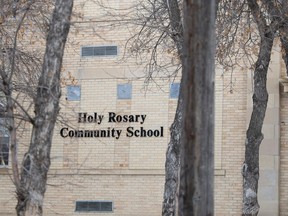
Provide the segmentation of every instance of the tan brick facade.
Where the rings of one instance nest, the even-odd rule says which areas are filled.
[[[81,87],[81,100],[71,101],[67,100],[67,87],[63,85],[61,105],[61,115],[67,122],[69,126],[59,123],[55,129],[51,156],[52,161],[45,200],[44,215],[89,215],[154,216],[161,215],[164,180],[164,169],[166,148],[169,140],[169,127],[174,118],[177,100],[169,97],[169,90],[171,82],[179,83],[179,76],[170,80],[160,76],[156,78],[147,86],[145,82],[143,65],[136,65],[132,58],[121,64],[125,42],[128,33],[127,28],[106,26],[105,21],[97,22],[97,18],[106,13],[89,1],[77,0],[75,9],[84,15],[83,20],[75,18],[70,34],[65,56],[63,77],[67,85],[76,85]],[[234,70],[232,80],[230,73],[218,68],[216,73],[215,88],[215,215],[224,216],[241,216],[242,196],[242,180],[241,171],[243,160],[245,135],[251,109],[251,70]],[[269,75],[269,103],[263,131],[265,136],[261,149],[260,165],[261,169],[259,196],[261,208],[260,216],[269,215],[288,215],[288,176],[286,172],[288,168],[288,136],[286,132],[288,117],[288,97],[279,86],[280,71],[285,67],[279,63],[281,58],[279,48],[275,48]],[[14,189],[10,176],[11,172],[10,168],[0,168],[0,207],[0,216],[15,215],[14,210],[16,204]],[[64,127],[75,130],[87,129],[94,130],[114,128],[122,131],[120,138],[64,138],[60,136],[60,130]],[[91,201],[96,200],[113,201],[113,213],[80,213],[75,211],[75,203],[82,200]],[[119,53],[114,57],[81,57],[81,46],[101,46],[103,45],[117,45]],[[125,137],[127,127],[151,129],[156,130],[163,127],[164,131],[163,137],[144,138],[136,137]],[[108,112],[124,115],[146,114],[145,123],[108,123]],[[95,111],[105,117],[100,125],[93,123],[78,123],[79,112],[94,115]],[[132,86],[131,99],[117,99],[117,84],[128,84]],[[123,9],[129,5],[129,1],[119,0],[108,0],[109,4]],[[29,135],[21,140],[21,144],[29,143]],[[24,152],[26,145],[21,145],[20,155]],[[231,81],[234,86],[231,90]]]

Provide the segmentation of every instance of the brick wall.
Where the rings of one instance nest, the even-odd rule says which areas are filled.
[[[75,22],[72,27],[65,54],[62,76],[63,80],[61,104],[61,117],[64,122],[58,122],[54,132],[53,143],[51,155],[52,161],[45,200],[44,215],[79,215],[75,211],[75,201],[80,200],[111,200],[114,204],[113,215],[134,216],[148,215],[152,216],[161,214],[164,179],[164,168],[166,148],[169,138],[169,128],[173,120],[178,99],[169,98],[169,88],[171,82],[179,82],[179,76],[173,77],[169,80],[161,74],[146,84],[144,65],[138,65],[132,58],[122,62],[121,58],[123,54],[125,42],[128,34],[127,28],[112,26],[102,21],[106,10],[100,10],[95,4],[80,0],[75,2],[75,10],[84,15],[84,19],[72,18]],[[215,96],[215,215],[228,216],[241,215],[242,201],[242,181],[241,170],[244,159],[244,145],[246,128],[249,121],[250,96],[251,92],[249,85],[251,81],[250,71],[237,69],[233,73],[232,80],[230,71],[224,73],[222,69],[218,68],[216,73]],[[280,167],[281,171],[280,182],[280,215],[285,215],[287,211],[287,176],[285,172],[287,159],[286,132],[285,120],[288,114],[286,107],[288,99],[285,93],[281,97],[281,144]],[[11,169],[0,169],[0,177],[1,183],[0,196],[0,215],[14,215],[15,202],[13,185],[7,172]],[[85,129],[94,130],[112,128],[123,130],[120,138],[62,138],[59,131],[64,127],[68,127],[74,130]],[[90,57],[80,58],[81,46],[88,45],[119,45],[119,55],[114,57]],[[125,137],[125,129],[131,126],[137,128],[157,129],[163,125],[164,131],[164,137],[149,138]],[[108,112],[114,112],[118,114],[143,114],[147,115],[144,125],[133,123],[107,123]],[[78,123],[78,112],[84,112],[92,115],[96,112],[105,116],[101,125],[93,123]],[[132,84],[131,99],[117,99],[117,84]],[[67,101],[67,85],[76,85],[81,87],[81,100]],[[106,1],[115,7],[123,8],[129,6],[129,1],[119,0]],[[29,131],[21,143],[20,156],[24,152],[29,142]],[[274,77],[273,85],[275,91],[275,83],[278,78]],[[277,60],[278,56],[273,67],[277,67]],[[270,103],[270,108],[276,108]],[[98,215],[112,215],[102,213]]]

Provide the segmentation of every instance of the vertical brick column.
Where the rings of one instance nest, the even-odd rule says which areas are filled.
[[[222,168],[222,136],[223,136],[222,132],[223,122],[222,124],[223,118],[223,91],[224,87],[223,86],[223,79],[221,75],[222,74],[222,70],[217,68],[215,76],[215,119],[214,132],[215,136],[214,141],[214,165],[215,169],[217,169],[221,170]]]
[[[73,169],[77,168],[78,164],[79,139],[72,138],[66,137],[68,138],[63,138],[58,135],[60,140],[59,139],[59,143],[63,146],[63,152],[59,151],[63,154],[63,168],[66,169]],[[80,109],[81,105],[81,100],[73,101],[68,101],[66,97],[65,105],[60,112],[61,112],[62,117],[66,124],[68,124],[68,128],[69,127],[79,128],[79,125],[77,121],[78,119],[78,113]],[[60,128],[57,130],[53,132],[55,133],[59,133]],[[64,94],[66,96],[67,96],[66,88],[65,87]],[[66,127],[66,125],[62,125],[61,127]],[[52,149],[55,148],[52,144]],[[59,154],[59,152],[56,153]],[[80,86],[80,81],[79,84]]]
[[[126,123],[117,123],[115,124],[115,128],[122,130],[121,136],[120,138],[115,140],[114,153],[114,168],[117,169],[128,169],[129,167],[129,162],[130,142],[130,138],[126,137],[126,128],[130,126],[129,122],[124,122]],[[123,99],[117,98],[116,107],[116,113],[122,115],[130,115],[131,113],[131,100],[133,99]],[[120,84],[122,83],[117,83]]]

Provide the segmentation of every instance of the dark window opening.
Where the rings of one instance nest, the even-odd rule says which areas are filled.
[[[92,47],[82,47],[82,51],[81,55],[82,57],[95,56],[115,56],[119,53],[118,52],[117,46],[96,46]]]
[[[113,202],[109,201],[76,201],[76,210],[74,211],[81,212],[112,212],[113,210]]]
[[[8,165],[9,157],[9,137],[0,136],[0,166],[6,166]]]

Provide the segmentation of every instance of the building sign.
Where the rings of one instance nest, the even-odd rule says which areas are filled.
[[[61,137],[66,138],[70,137],[71,138],[113,138],[118,139],[122,136],[131,137],[164,137],[164,129],[162,125],[157,129],[152,129],[146,128],[142,126],[145,122],[147,115],[143,114],[127,115],[120,115],[113,112],[108,112],[106,116],[99,114],[96,112],[92,114],[84,113],[80,112],[82,113],[78,113],[78,123],[82,124],[83,123],[88,123],[97,125],[101,125],[105,120],[108,123],[137,123],[141,126],[136,127],[130,126],[126,128],[126,130],[121,129],[112,127],[108,127],[104,130],[103,128],[94,130],[87,129],[83,129],[77,130],[67,127],[63,127],[60,131]]]

